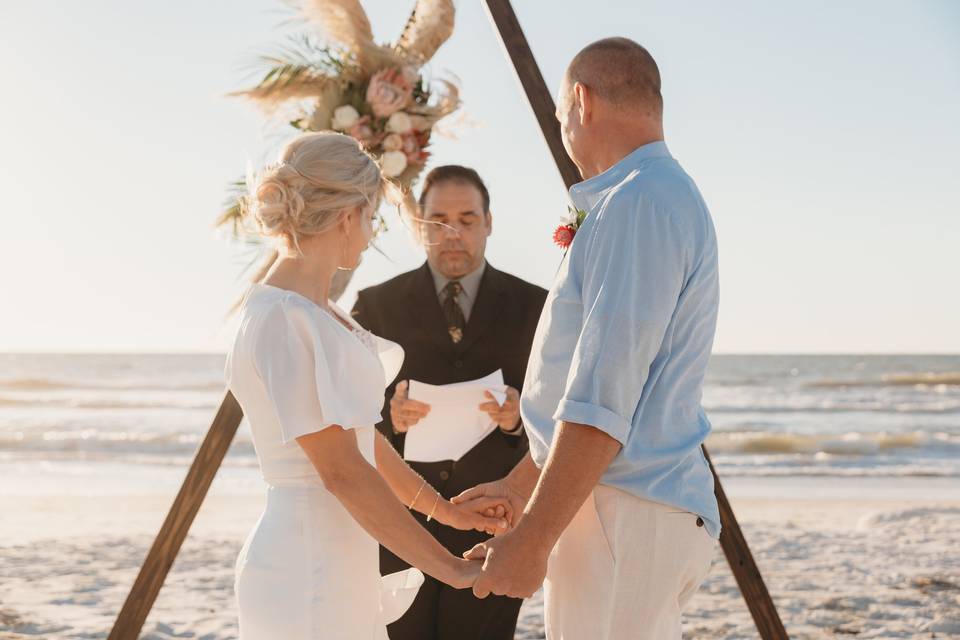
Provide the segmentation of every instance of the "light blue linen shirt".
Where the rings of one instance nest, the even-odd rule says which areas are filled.
[[[640,147],[604,173],[574,186],[569,192],[575,205],[588,213],[561,266],[546,302],[534,340],[520,405],[534,461],[542,468],[559,421],[590,425],[610,435],[623,445],[600,482],[649,500],[700,515],[710,535],[719,538],[720,522],[713,477],[700,447],[712,427],[701,406],[702,386],[714,338],[719,298],[717,244],[711,216],[695,184],[674,159],[662,141]]]

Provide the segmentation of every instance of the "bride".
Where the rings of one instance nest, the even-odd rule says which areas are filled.
[[[424,576],[416,569],[380,579],[378,541],[413,566],[458,589],[472,586],[481,564],[452,556],[406,510],[412,508],[452,527],[499,532],[506,529],[509,507],[491,499],[453,506],[410,469],[373,425],[380,421],[384,387],[397,374],[404,354],[400,346],[367,333],[327,298],[335,271],[355,268],[373,236],[373,222],[386,185],[376,162],[349,136],[325,132],[300,136],[284,149],[279,163],[259,178],[247,205],[263,235],[281,239],[281,255],[262,281],[252,287],[241,308],[240,326],[226,364],[227,381],[249,420],[263,478],[269,487],[265,509],[237,559],[236,585],[242,640],[386,639],[385,625],[400,616],[412,601]]]

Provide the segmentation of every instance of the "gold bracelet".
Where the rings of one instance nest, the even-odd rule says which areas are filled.
[[[437,491],[437,496],[433,507],[430,513],[427,518],[427,522],[431,521],[436,510],[439,504],[441,498],[441,494]]]
[[[424,478],[420,487],[410,504],[409,504],[407,509],[412,510],[417,500],[420,496],[423,490],[426,485],[426,481]]]

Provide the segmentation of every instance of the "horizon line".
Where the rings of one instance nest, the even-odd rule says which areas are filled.
[[[713,351],[710,356],[797,356],[812,357],[835,356],[960,356],[960,351],[801,351],[765,351]],[[0,356],[146,356],[161,356],[216,355],[225,356],[228,351],[206,350],[166,350],[162,351],[114,350],[19,351],[13,350],[9,351],[0,349]]]

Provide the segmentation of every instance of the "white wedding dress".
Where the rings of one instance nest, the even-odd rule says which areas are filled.
[[[401,347],[364,331],[343,313],[337,313],[355,329],[350,330],[329,313],[301,295],[267,285],[255,285],[243,304],[238,332],[226,365],[227,382],[249,421],[262,475],[268,486],[266,508],[240,552],[235,573],[241,640],[387,640],[385,625],[398,618],[410,606],[424,578],[416,568],[380,579],[378,544],[327,489],[295,438],[335,425],[354,429],[361,455],[374,467],[375,424],[381,420],[384,387],[398,372],[404,355]]]

